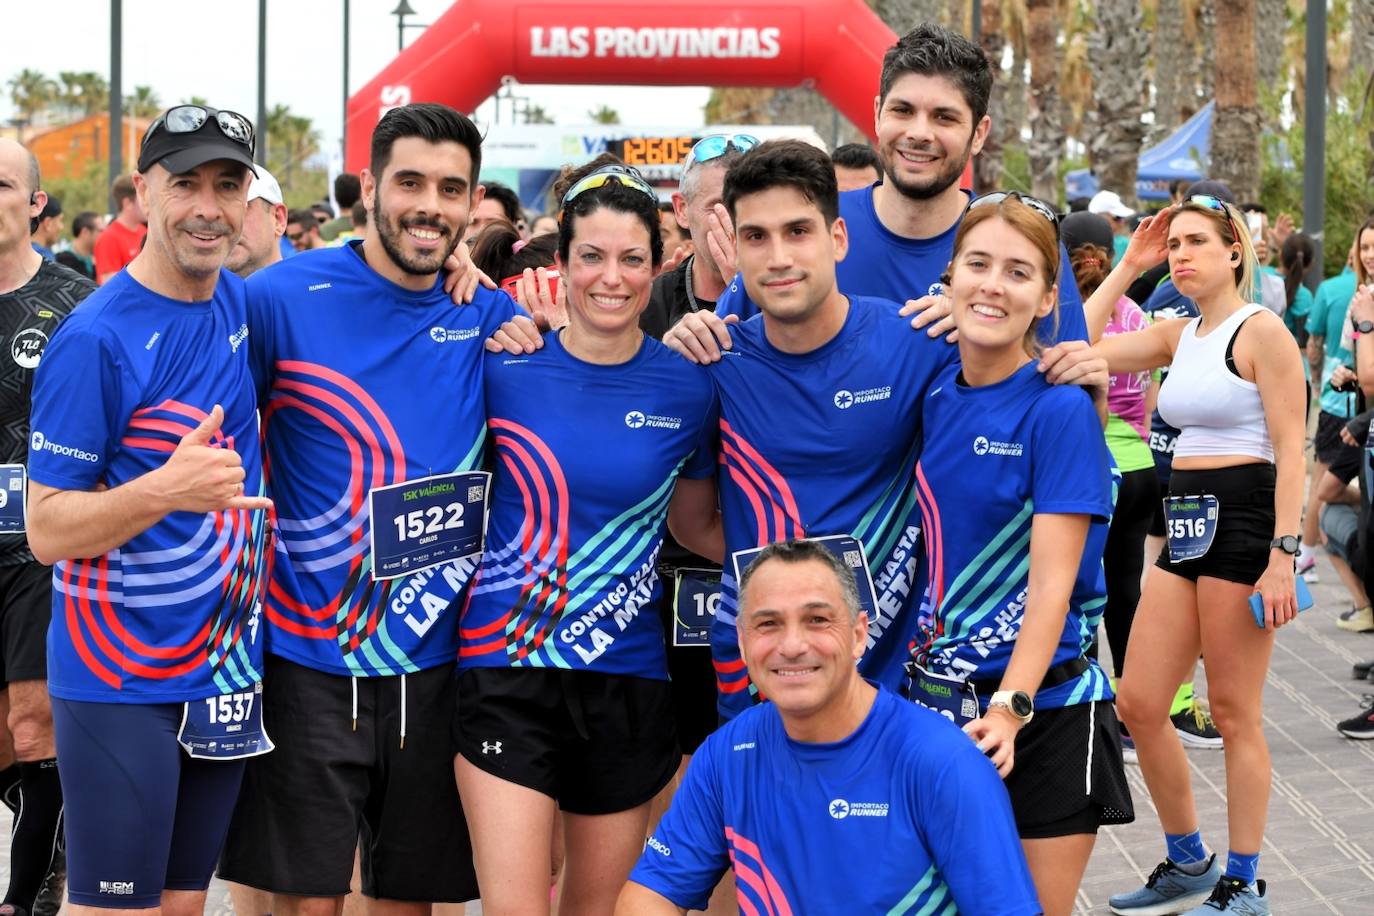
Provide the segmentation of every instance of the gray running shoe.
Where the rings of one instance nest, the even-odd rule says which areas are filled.
[[[1194,909],[1186,911],[1182,916],[1214,916],[1218,913],[1230,913],[1239,916],[1270,916],[1271,912],[1266,892],[1266,884],[1262,879],[1256,882],[1258,891],[1251,888],[1249,884],[1239,879],[1223,876],[1218,882],[1209,899]]]
[[[1129,893],[1114,895],[1108,900],[1111,912],[1125,916],[1173,916],[1207,901],[1215,892],[1222,875],[1214,854],[1207,861],[1207,867],[1200,875],[1191,875],[1167,858],[1156,867],[1142,888]]]

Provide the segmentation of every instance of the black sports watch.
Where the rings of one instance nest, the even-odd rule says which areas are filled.
[[[1300,545],[1298,537],[1290,535],[1274,538],[1270,543],[1270,549],[1279,549],[1290,555],[1295,556],[1299,553]]]
[[[1367,334],[1374,333],[1374,321],[1366,320],[1352,322],[1356,331],[1361,334]]]

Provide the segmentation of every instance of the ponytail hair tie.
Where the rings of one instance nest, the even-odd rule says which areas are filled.
[[[518,254],[527,244],[527,240],[519,239],[513,243],[511,247],[511,251],[512,255]]]

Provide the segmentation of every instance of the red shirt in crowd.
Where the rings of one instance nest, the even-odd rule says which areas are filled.
[[[117,220],[113,220],[97,239],[93,252],[98,283],[103,283],[110,276],[118,272],[128,265],[141,251],[147,229],[146,225],[140,225],[135,229],[129,229]]]

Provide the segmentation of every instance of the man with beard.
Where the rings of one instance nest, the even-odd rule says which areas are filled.
[[[455,473],[480,469],[486,437],[481,375],[483,341],[516,310],[507,294],[481,289],[467,305],[455,307],[440,285],[440,267],[462,237],[477,200],[481,135],[469,119],[440,104],[413,104],[389,110],[375,128],[361,186],[374,228],[364,240],[286,260],[249,278],[250,357],[264,422],[268,486],[276,501],[279,532],[267,605],[270,649],[264,722],[278,749],[250,766],[220,866],[223,878],[274,893],[274,915],[334,916],[348,893],[355,849],[361,848],[362,886],[373,914],[427,914],[432,902],[464,902],[478,896],[466,828],[453,777],[450,740],[459,597],[475,566],[472,555],[438,563],[430,547],[451,522],[484,516],[485,487]]]
[[[850,252],[837,268],[838,286],[847,293],[907,302],[904,313],[921,312],[912,324],[919,327],[945,317],[928,331],[932,336],[952,328],[940,278],[950,261],[955,233],[971,198],[958,182],[971,157],[980,151],[992,124],[987,111],[994,73],[982,51],[964,37],[936,25],[922,24],[903,36],[885,55],[874,109],[878,153],[885,179],[880,183],[840,194],[840,214],[849,229]],[[1087,339],[1080,295],[1074,283],[1060,285],[1059,329],[1047,328],[1047,342]],[[748,318],[759,312],[736,281],[721,299],[716,312]],[[713,347],[698,319],[674,331],[695,330],[707,348]],[[1061,248],[1061,276],[1072,276],[1066,252]]]

